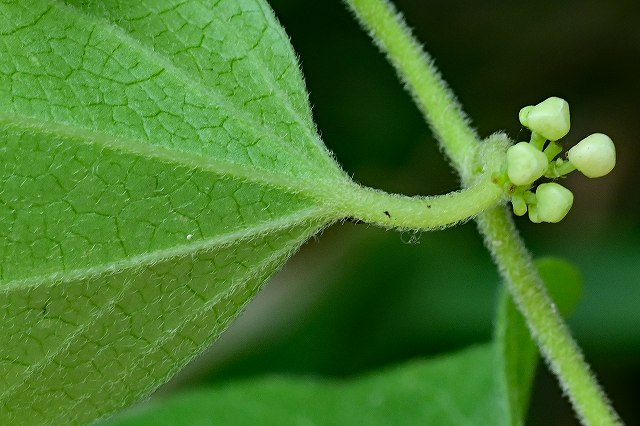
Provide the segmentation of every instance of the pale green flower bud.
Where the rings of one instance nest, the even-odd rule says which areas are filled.
[[[616,153],[614,143],[607,135],[599,133],[595,133],[582,140],[568,151],[568,159],[575,167],[586,176],[590,178],[595,178],[603,176],[607,174],[614,168],[616,161]]]
[[[554,141],[558,140],[565,136],[570,130],[570,115],[568,103],[563,99],[556,97],[551,97],[534,106],[529,106],[522,109],[519,115],[520,122],[527,128],[549,140]]]
[[[508,148],[507,153],[507,173],[510,181],[516,185],[529,185],[542,176],[546,172],[549,162],[547,156],[529,143],[525,142],[521,142]]]
[[[540,221],[545,222],[557,223],[565,217],[569,211],[573,203],[573,195],[571,191],[556,183],[551,182],[539,185],[536,191],[536,204],[537,216]]]
[[[528,127],[528,121],[527,119],[529,114],[534,107],[532,106],[527,106],[522,108],[519,112],[519,120],[522,125],[526,127]]]

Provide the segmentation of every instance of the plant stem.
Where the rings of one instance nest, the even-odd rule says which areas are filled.
[[[585,424],[612,425],[620,424],[619,418],[609,403],[586,363],[578,346],[572,338],[568,329],[550,298],[526,248],[522,242],[507,210],[502,207],[497,207],[479,216],[477,220],[480,231],[484,236],[485,242],[499,267],[510,293],[526,319],[530,330],[550,368],[558,378],[564,391],[568,396],[580,418]]]
[[[553,141],[552,140],[544,151],[545,154],[550,162],[563,150],[562,146],[557,142]]]
[[[426,119],[439,139],[441,145],[465,182],[471,175],[471,165],[478,148],[478,137],[468,124],[468,120],[454,96],[440,76],[432,60],[415,39],[399,13],[392,4],[384,0],[344,0],[354,12],[364,28],[368,30],[372,38],[381,50],[385,53]]]
[[[334,188],[337,210],[344,212],[344,216],[349,216],[359,220],[389,228],[430,230],[441,229],[472,218],[484,211],[495,206],[503,197],[503,191],[501,187],[492,182],[490,177],[486,175],[472,186],[463,190],[442,195],[426,197],[411,197],[387,193],[369,188],[358,186],[343,189]]]
[[[530,256],[523,244],[507,210],[503,207],[496,207],[478,217],[478,226],[507,284],[508,290],[524,316],[531,332],[548,364],[556,375],[582,421],[586,424],[612,425],[619,424],[619,420],[585,361],[578,347],[549,297],[538,273],[531,261]],[[436,134],[444,150],[460,174],[464,184],[468,185],[477,173],[478,154],[480,147],[477,137],[454,97],[440,77],[431,60],[412,36],[402,17],[387,0],[345,0],[378,45],[387,55]]]

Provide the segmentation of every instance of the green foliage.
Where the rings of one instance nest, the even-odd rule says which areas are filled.
[[[264,2],[222,2],[207,8],[197,2],[67,2],[39,2],[3,4],[0,88],[0,176],[2,257],[0,299],[3,328],[0,332],[0,423],[86,422],[129,404],[158,386],[211,342],[258,289],[301,243],[331,220],[327,209],[312,198],[318,188],[346,179],[315,133],[302,79],[287,38]]]
[[[527,328],[525,320],[508,294],[503,290],[500,300],[497,317],[496,334],[500,373],[506,390],[504,394],[509,406],[508,423],[514,425],[522,424],[526,416],[529,403],[530,394],[538,359],[538,349]],[[558,258],[547,257],[536,260],[535,263],[554,302],[563,315],[569,315],[575,308],[580,298],[582,283],[581,276],[577,268],[567,261]]]
[[[482,424],[489,418],[496,425],[521,424],[527,410],[529,394],[537,361],[537,348],[530,336],[524,320],[506,294],[501,299],[496,345],[484,345],[425,361],[416,361],[389,370],[347,380],[298,379],[276,376],[239,380],[227,384],[183,393],[167,399],[162,398],[119,416],[104,424],[112,426],[137,425],[242,424],[356,424],[379,425],[404,424]],[[573,266],[565,261],[555,258],[544,258],[536,262],[544,276],[550,278],[544,282],[554,296],[562,294],[562,300],[556,299],[563,313],[573,309],[578,299],[580,282]],[[506,376],[495,373],[502,370]]]
[[[348,381],[268,377],[234,382],[227,385],[187,393],[168,400],[161,400],[140,410],[133,411],[105,424],[112,426],[137,425],[209,425],[222,424],[245,425],[294,425],[313,424],[344,425],[348,424],[387,425],[399,424],[468,425],[481,424],[491,419],[492,424],[501,425],[506,417],[503,391],[494,372],[498,367],[494,345],[483,345],[428,361],[416,361],[385,371]]]
[[[103,416],[148,394],[210,344],[277,268],[309,237],[337,219],[352,216],[390,226],[440,227],[460,221],[494,204],[502,193],[490,181],[488,171],[478,188],[443,197],[413,199],[369,190],[354,184],[335,162],[316,133],[300,70],[287,37],[264,1],[226,1],[207,6],[196,1],[166,2],[39,2],[4,4],[0,31],[2,54],[0,81],[0,171],[2,262],[0,273],[2,314],[0,420],[33,423],[69,419],[79,423]]]
[[[301,74],[288,38],[264,0],[180,1],[37,1],[21,4],[13,1],[0,5],[0,313],[0,424],[87,423],[116,411],[149,394],[216,339],[266,281],[307,239],[334,221],[350,217],[390,228],[427,230],[447,226],[480,214],[479,226],[525,319],[506,295],[502,298],[496,343],[445,358],[419,362],[350,381],[268,379],[241,382],[190,396],[162,408],[151,424],[177,416],[190,425],[185,413],[202,415],[217,420],[282,423],[306,419],[342,423],[478,423],[490,417],[497,424],[520,424],[526,412],[537,352],[529,328],[582,417],[614,416],[550,300],[504,209],[495,208],[505,196],[498,172],[503,172],[509,138],[497,133],[482,144],[430,61],[389,2],[376,0],[347,1],[396,67],[462,178],[464,189],[443,196],[410,198],[359,187],[342,171],[317,135]],[[575,282],[575,270],[550,260],[545,281]],[[247,397],[259,399],[247,412]]]

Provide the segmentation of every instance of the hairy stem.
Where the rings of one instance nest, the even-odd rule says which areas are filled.
[[[363,27],[367,29],[378,47],[385,53],[431,127],[438,138],[443,149],[465,181],[472,175],[471,166],[478,147],[478,137],[468,124],[468,121],[461,108],[434,65],[432,60],[412,35],[407,25],[391,3],[384,0],[344,0],[357,16]]]
[[[568,329],[547,293],[543,283],[527,251],[518,235],[510,215],[504,207],[497,207],[479,216],[477,220],[480,231],[484,236],[486,245],[492,253],[510,293],[526,319],[530,330],[550,368],[559,379],[560,383],[582,421],[586,424],[615,425],[620,423],[616,413],[612,408],[585,361],[579,348],[572,338]]]
[[[337,189],[335,203],[338,211],[343,211],[345,216],[349,216],[362,221],[390,228],[430,230],[439,229],[473,218],[482,212],[495,206],[503,197],[503,189],[491,181],[490,176],[485,175],[482,179],[478,179],[474,185],[460,191],[454,192],[448,194],[428,197],[411,197],[387,193],[365,187],[355,186],[343,190]]]
[[[582,421],[587,424],[599,424],[614,425],[619,423],[618,417],[610,405],[549,297],[536,269],[532,265],[529,254],[523,244],[506,209],[502,207],[496,207],[478,217],[479,228],[507,284],[507,288],[523,314],[530,330],[539,347],[544,358],[556,375]],[[454,97],[440,77],[431,60],[412,36],[402,17],[387,0],[345,0],[382,51],[386,53],[437,136],[444,150],[461,176],[464,184],[468,185],[478,173],[477,160],[481,145]]]

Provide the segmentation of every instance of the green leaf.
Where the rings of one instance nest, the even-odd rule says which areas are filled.
[[[499,374],[502,378],[509,405],[509,425],[522,425],[525,421],[534,377],[539,358],[537,346],[533,340],[524,318],[504,288],[500,297],[496,330],[496,338],[502,365]],[[559,258],[551,257],[536,259],[535,264],[551,297],[559,310],[565,316],[573,312],[580,298],[582,285],[582,278],[578,269],[569,262]]]
[[[408,425],[415,424],[438,425],[473,425],[490,423],[494,425],[504,424],[506,404],[495,376],[495,346],[485,345],[426,361],[416,361],[391,369],[356,379],[345,381],[275,377],[255,378],[183,394],[164,400],[159,400],[120,416],[107,423],[112,426],[139,425],[207,425],[222,424],[245,425],[274,425],[319,424],[348,425],[352,424],[375,425]]]
[[[496,337],[499,353],[502,360],[501,368],[496,373],[503,381],[504,391],[507,396],[509,409],[509,425],[523,425],[526,417],[534,377],[538,361],[538,349],[530,334],[525,321],[515,304],[503,288],[500,298],[496,331]]]
[[[561,314],[566,317],[573,313],[577,307],[582,295],[583,279],[582,274],[577,266],[568,261],[558,257],[546,256],[535,260],[535,264],[546,286],[549,293]]]
[[[328,153],[315,131],[302,78],[288,39],[264,1],[244,0],[210,2],[169,0],[153,1],[64,1],[4,2],[0,7],[0,237],[0,424],[82,423],[106,415],[150,393],[214,340],[262,284],[305,240],[339,216],[335,208],[327,207],[319,195],[350,182]]]

